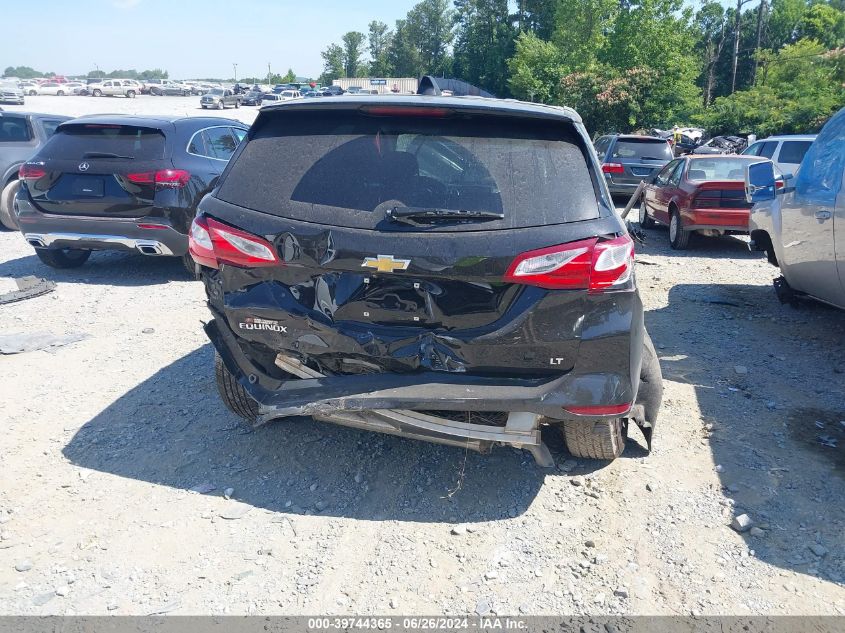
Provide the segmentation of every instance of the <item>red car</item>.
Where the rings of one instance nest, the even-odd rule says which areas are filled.
[[[745,165],[761,161],[757,156],[715,155],[699,156],[691,155],[678,158],[670,162],[647,184],[642,195],[638,219],[643,228],[650,228],[656,221],[669,226],[669,236],[671,247],[678,250],[687,248],[691,233],[695,231],[708,236],[741,233],[747,233],[751,204],[746,202],[744,188]]]

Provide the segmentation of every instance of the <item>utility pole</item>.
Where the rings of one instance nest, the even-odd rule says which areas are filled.
[[[268,86],[271,85],[271,66],[269,61],[268,64],[268,69],[267,82]]]
[[[740,39],[741,15],[742,6],[752,0],[737,0],[737,4],[734,23],[734,42],[732,64],[731,94],[735,93]]]
[[[236,84],[237,82],[237,63],[233,63],[234,73],[234,80]]]
[[[766,9],[766,0],[761,0],[758,10],[757,30],[756,37],[755,55],[752,79],[752,84],[756,82],[756,78],[759,64],[758,56],[761,48],[762,30],[764,16]]]

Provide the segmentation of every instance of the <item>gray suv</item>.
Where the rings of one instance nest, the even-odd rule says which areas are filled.
[[[46,114],[19,112],[0,112],[0,179],[0,222],[4,227],[14,230],[18,228],[12,209],[15,196],[19,188],[18,169],[26,161],[33,156],[53,133],[60,123],[71,117]]]
[[[635,135],[603,135],[593,143],[607,184],[612,195],[633,195],[641,181],[656,175],[673,157],[673,151],[667,140],[656,137]]]

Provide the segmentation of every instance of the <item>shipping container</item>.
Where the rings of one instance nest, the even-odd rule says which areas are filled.
[[[347,91],[351,88],[358,87],[365,93],[374,91],[378,94],[416,94],[418,86],[418,78],[340,78],[332,81],[333,85],[338,86]]]

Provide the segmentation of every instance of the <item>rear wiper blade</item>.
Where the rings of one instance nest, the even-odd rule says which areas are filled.
[[[642,156],[641,156],[640,159],[643,160],[665,160],[665,157]]]
[[[387,217],[395,221],[416,224],[415,220],[422,220],[435,221],[439,220],[464,221],[492,221],[504,219],[504,214],[490,211],[481,211],[419,207],[395,207],[387,210]]]
[[[134,156],[122,155],[114,153],[108,152],[99,152],[94,151],[90,152],[87,152],[83,154],[82,158],[106,158],[129,159],[134,159]]]

